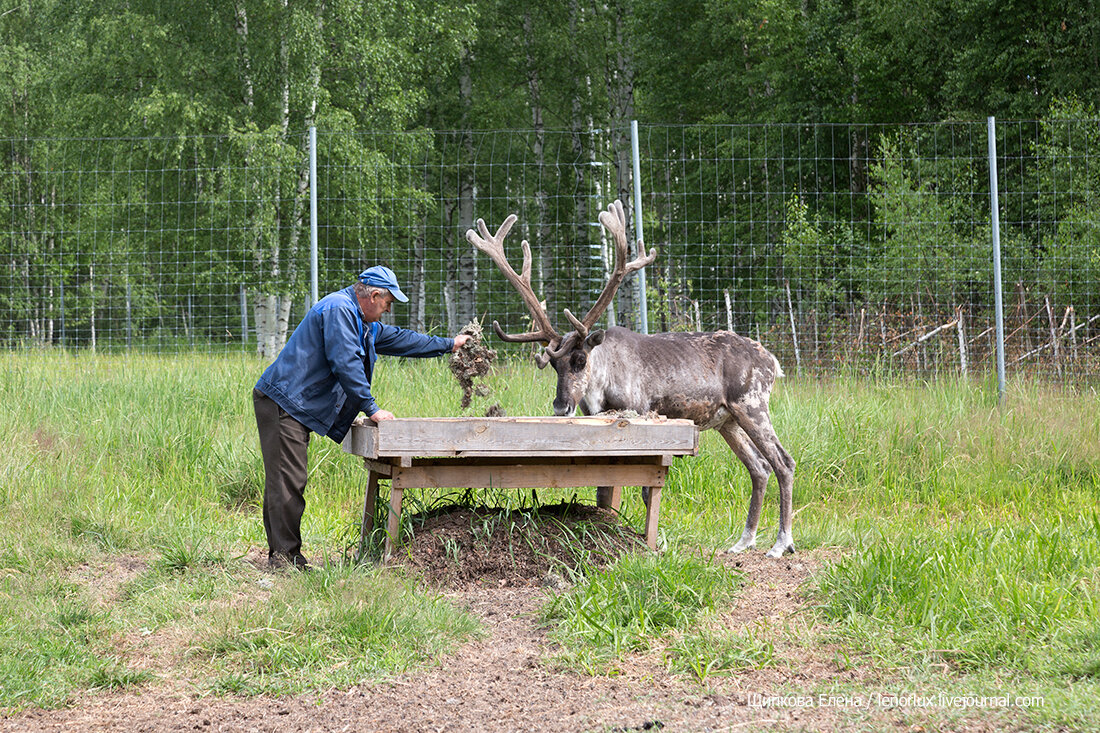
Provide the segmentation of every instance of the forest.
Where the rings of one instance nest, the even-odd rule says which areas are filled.
[[[309,128],[316,128],[319,275],[323,291],[340,287],[372,260],[395,266],[415,298],[397,318],[401,325],[452,332],[475,316],[494,318],[516,331],[524,318],[518,299],[461,236],[480,216],[494,226],[514,211],[534,252],[537,289],[552,314],[595,297],[609,264],[595,214],[615,197],[633,204],[634,175],[641,177],[645,239],[663,252],[647,273],[650,329],[734,327],[754,334],[781,329],[818,362],[844,357],[821,347],[881,331],[881,350],[890,351],[963,311],[980,326],[992,308],[987,117],[994,117],[1003,188],[1000,209],[1006,295],[1024,335],[1048,331],[1075,347],[1100,333],[1100,183],[1100,13],[1094,1],[1006,3],[989,0],[607,0],[473,1],[213,0],[4,0],[0,5],[0,250],[0,339],[6,344],[167,347],[242,343],[270,356],[309,300]],[[637,291],[625,287],[611,317],[638,327]],[[640,149],[640,174],[631,165],[632,143]]]

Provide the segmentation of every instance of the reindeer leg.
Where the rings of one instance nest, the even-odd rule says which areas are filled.
[[[738,404],[733,412],[738,424],[772,468],[775,473],[779,487],[780,498],[779,515],[779,528],[776,542],[770,550],[766,553],[768,557],[777,558],[795,551],[791,529],[793,513],[793,478],[795,462],[780,443],[771,423],[765,402],[761,406],[750,407]]]
[[[772,472],[771,466],[735,421],[731,420],[717,429],[733,451],[746,467],[750,475],[752,488],[746,525],[741,537],[727,552],[735,553],[755,547],[757,529],[763,500],[769,477]]]

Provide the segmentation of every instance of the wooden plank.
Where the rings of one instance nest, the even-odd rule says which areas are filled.
[[[452,461],[452,465],[413,466],[408,468],[395,468],[392,480],[394,486],[402,488],[569,488],[608,485],[648,486],[664,486],[667,468],[649,463],[617,465],[588,464],[572,465],[535,465],[527,464],[484,466]]]
[[[384,421],[376,426],[372,423],[353,425],[344,443],[345,451],[370,458],[390,456],[460,456],[643,455],[657,454],[694,455],[698,449],[698,431],[690,420],[677,420],[589,416],[580,417],[428,418],[400,418]]]
[[[388,462],[374,459],[364,458],[364,464],[367,470],[372,472],[383,478],[389,478],[392,474],[392,465]]]
[[[566,466],[599,465],[603,466],[646,465],[669,467],[673,457],[665,455],[644,455],[640,456],[626,455],[574,456],[554,455],[533,457],[523,456],[426,457],[408,458],[389,457],[378,460],[377,464],[386,465],[390,471],[395,466],[414,466],[418,467],[463,465],[468,466],[502,466],[521,465],[544,466]]]
[[[342,442],[342,447],[345,452],[371,459],[378,459],[377,440],[378,432],[373,426],[373,422],[369,421],[363,422],[358,421],[354,423]]]
[[[691,421],[590,416],[562,418],[400,418],[379,424],[361,420],[354,425],[343,443],[344,451],[365,457],[364,466],[371,472],[365,499],[362,543],[366,541],[373,518],[368,516],[381,477],[391,478],[391,492],[384,556],[388,560],[399,541],[401,508],[404,488],[518,488],[541,487],[553,488],[598,487],[598,502],[619,508],[622,486],[643,486],[647,497],[645,534],[647,545],[656,550],[660,495],[673,457],[698,453],[698,431]]]

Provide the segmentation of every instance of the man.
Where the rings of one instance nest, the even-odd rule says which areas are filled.
[[[253,399],[265,471],[263,516],[271,567],[309,568],[308,560],[301,553],[301,520],[305,507],[304,492],[307,475],[307,448],[311,431],[341,442],[360,411],[376,422],[394,418],[394,414],[377,406],[370,387],[377,354],[429,358],[460,349],[471,337],[465,333],[453,338],[429,336],[379,322],[395,301],[408,302],[391,269],[378,265],[362,272],[354,285],[324,297],[309,310],[277,358],[265,371],[253,389]]]

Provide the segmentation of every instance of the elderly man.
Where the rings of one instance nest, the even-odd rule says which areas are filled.
[[[341,442],[360,411],[376,422],[393,418],[394,414],[377,406],[370,387],[377,354],[413,357],[435,357],[460,348],[471,338],[464,334],[451,338],[429,336],[379,322],[395,301],[408,302],[391,269],[379,265],[363,271],[353,285],[323,297],[306,314],[275,361],[263,372],[252,393],[265,471],[263,516],[269,551],[269,564],[274,567],[310,568],[301,551],[301,520],[305,507],[304,492],[307,476],[307,448],[311,431]]]

